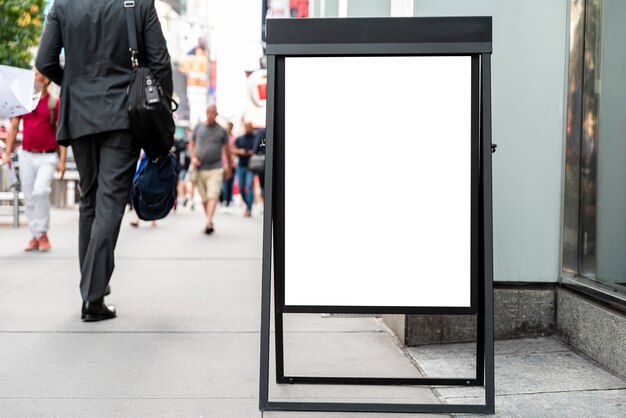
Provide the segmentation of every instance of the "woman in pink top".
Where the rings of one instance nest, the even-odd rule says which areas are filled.
[[[48,91],[50,80],[36,71],[35,81],[43,84],[42,94],[37,106],[32,112],[17,118],[13,118],[6,142],[7,151],[3,159],[5,164],[11,164],[11,151],[15,141],[21,119],[23,123],[23,130],[22,149],[18,152],[20,181],[25,200],[25,213],[28,220],[29,228],[32,238],[25,248],[25,251],[49,251],[51,247],[47,234],[49,227],[50,203],[51,182],[55,170],[59,172],[62,179],[66,166],[66,147],[58,146],[56,140],[56,125],[58,117],[59,101],[50,97]]]

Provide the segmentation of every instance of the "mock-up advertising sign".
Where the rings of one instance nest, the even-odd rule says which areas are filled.
[[[385,57],[286,57],[284,64],[284,122],[285,304],[289,306],[358,306],[471,307],[472,126],[471,121],[472,98],[471,94],[472,68],[470,56]]]
[[[259,406],[263,410],[370,412],[494,413],[493,300],[491,182],[491,81],[492,22],[490,17],[428,18],[270,19],[267,23],[267,114],[263,250]],[[406,377],[306,375],[285,368],[284,316],[295,313],[472,315],[476,320],[476,357],[471,376],[447,377]],[[485,386],[485,404],[445,404],[278,401],[269,399],[271,337],[273,330],[276,384]]]

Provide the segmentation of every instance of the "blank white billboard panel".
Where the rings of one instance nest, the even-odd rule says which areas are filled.
[[[471,56],[384,57],[285,57],[285,305],[290,306],[471,307]]]

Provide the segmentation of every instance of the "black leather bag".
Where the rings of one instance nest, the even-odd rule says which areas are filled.
[[[250,156],[248,163],[248,169],[253,173],[259,175],[264,173],[265,165],[265,154],[254,154]]]
[[[133,74],[128,93],[128,112],[131,128],[135,136],[150,159],[154,160],[167,154],[173,146],[175,126],[172,114],[172,106],[170,100],[158,85],[148,68],[144,67],[138,67],[133,70]]]
[[[168,154],[174,143],[175,124],[172,113],[177,109],[177,104],[159,85],[148,67],[140,66],[137,58],[138,52],[135,20],[134,15],[134,1],[125,1],[124,6],[126,10],[127,24],[133,71],[128,91],[128,98],[127,107],[130,125],[135,136],[146,153],[152,161]]]
[[[265,155],[266,139],[264,135],[257,140],[259,141],[255,141],[253,148],[256,152],[252,155],[251,155],[248,161],[248,169],[253,173],[257,175],[262,175],[265,170]]]

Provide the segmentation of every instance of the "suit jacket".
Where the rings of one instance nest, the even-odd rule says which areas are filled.
[[[57,141],[63,145],[68,145],[70,140],[92,134],[130,128],[127,110],[127,92],[132,72],[124,0],[55,0],[49,12],[36,59],[36,67],[39,71],[61,87]],[[140,64],[147,65],[164,90],[171,95],[173,90],[172,70],[166,44],[154,6],[154,0],[135,0],[135,18],[140,52],[139,57]],[[61,68],[59,54],[63,48],[65,52],[65,66]]]

